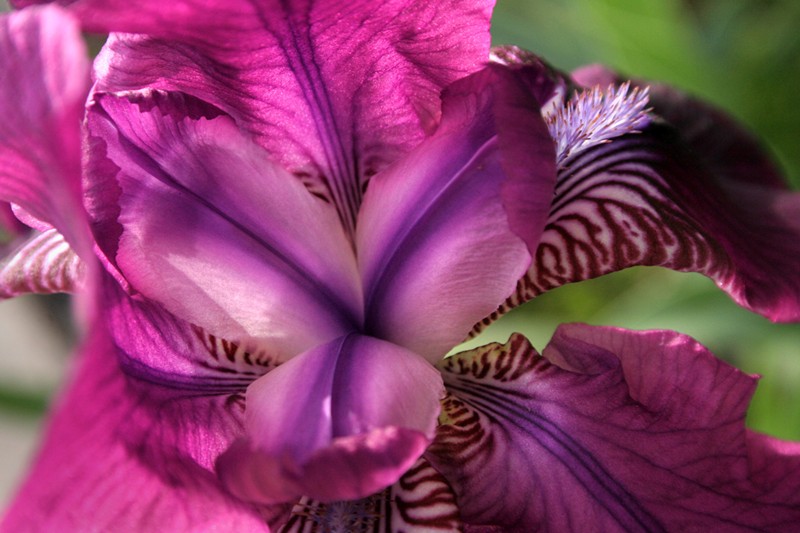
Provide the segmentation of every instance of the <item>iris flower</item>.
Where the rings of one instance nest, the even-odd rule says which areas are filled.
[[[3,522],[6,531],[386,531],[787,530],[800,522],[800,447],[749,431],[742,422],[756,380],[719,361],[692,339],[670,331],[636,332],[577,324],[562,326],[539,355],[523,336],[445,358],[447,353],[507,310],[555,287],[641,264],[705,273],[742,305],[780,322],[800,318],[800,203],[749,136],[717,111],[663,86],[622,81],[599,66],[566,75],[516,47],[489,50],[491,2],[399,0],[385,2],[300,0],[157,1],[65,0],[59,8],[21,0],[0,25],[0,197],[33,232],[2,265],[2,293],[76,291],[86,334],[75,372],[53,414],[40,454]],[[79,30],[111,33],[90,71]]]

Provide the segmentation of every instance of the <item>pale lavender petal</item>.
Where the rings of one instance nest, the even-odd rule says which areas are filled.
[[[38,7],[29,10],[3,15],[0,19],[0,200],[20,205],[34,217],[56,227],[80,254],[90,254],[91,250],[80,200],[80,123],[89,82],[89,63],[77,22],[58,7]]]
[[[454,494],[444,478],[422,457],[395,484],[381,492],[360,500],[324,503],[304,497],[294,507],[290,518],[281,529],[281,533],[297,533],[311,531],[380,531],[390,533],[422,531],[429,532],[460,531],[459,511]]]
[[[30,474],[7,513],[0,528],[5,531],[269,531],[258,510],[233,498],[221,489],[213,470],[214,459],[241,431],[243,398],[235,395],[205,395],[178,389],[161,387],[123,375],[117,365],[114,346],[104,337],[102,325],[97,325],[83,350],[76,379],[60,402],[47,430],[45,440]]]
[[[70,8],[93,29],[145,33],[147,36],[114,34],[96,64],[100,90],[115,91],[148,87],[187,93],[218,106],[254,135],[273,157],[316,193],[332,201],[350,234],[364,188],[370,177],[421,141],[438,121],[441,89],[451,82],[478,69],[488,55],[491,2],[481,0],[430,2],[419,0],[394,0],[389,2],[300,0],[290,2],[233,0],[222,5],[188,1],[169,8],[160,3],[99,2],[90,0],[71,3]]]
[[[0,299],[7,298],[26,293],[45,293],[72,292],[80,283],[84,273],[84,265],[59,232],[52,228],[44,232],[36,232],[5,258],[0,259]]]
[[[745,430],[744,417],[756,380],[723,363],[690,338],[666,331],[637,332],[580,325],[561,326],[541,358],[522,336],[514,336],[506,346],[493,345],[449,358],[441,363],[449,395],[444,404],[439,433],[426,456],[455,489],[466,524],[489,525],[508,530],[583,531],[588,523],[597,531],[708,531],[723,528],[727,531],[789,531],[800,519],[800,445],[778,442]]]
[[[786,190],[773,166],[750,137],[720,112],[659,87],[653,89],[653,109],[671,122],[655,121],[639,134],[630,134],[570,156],[561,170],[548,224],[532,268],[507,306],[512,306],[565,283],[587,279],[635,265],[652,265],[706,274],[740,304],[776,321],[800,321],[800,277],[796,266],[800,263],[800,194]],[[579,81],[606,80],[612,76],[595,68],[578,75]]]
[[[90,113],[90,129],[95,142],[104,142],[107,160],[117,167],[119,220],[106,215],[94,227],[103,237],[117,230],[97,226],[118,224],[122,227],[115,262],[133,287],[174,314],[219,336],[242,343],[266,346],[278,357],[285,358],[345,333],[362,320],[361,288],[352,249],[331,206],[311,194],[287,173],[266,159],[265,153],[236,128],[228,117],[192,119],[180,95],[147,92],[126,97],[97,96],[98,103]]]
[[[359,216],[357,245],[366,298],[367,330],[435,361],[465,337],[474,324],[493,311],[511,293],[529,264],[529,249],[536,249],[549,206],[555,175],[555,153],[536,100],[529,96],[519,73],[496,65],[451,86],[445,93],[443,122],[436,134],[395,165],[372,180]]]
[[[277,357],[261,347],[243,345],[229,339],[219,337],[174,316],[157,303],[128,295],[122,290],[117,281],[106,275],[101,285],[103,292],[103,316],[117,349],[120,365],[127,374],[148,382],[186,390],[202,391],[206,393],[243,393],[248,385],[277,365]]]
[[[254,382],[247,390],[246,427],[249,439],[238,443],[219,460],[218,468],[222,479],[233,493],[245,500],[266,503],[288,501],[303,495],[326,502],[365,497],[393,484],[419,458],[433,435],[443,390],[439,373],[417,354],[382,340],[353,334],[336,340],[293,358]]]

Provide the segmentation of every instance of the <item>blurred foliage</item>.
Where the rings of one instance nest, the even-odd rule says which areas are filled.
[[[516,44],[539,54],[559,69],[568,70],[589,63],[602,63],[631,76],[668,82],[718,105],[749,126],[768,145],[796,186],[800,183],[800,106],[797,102],[800,83],[800,1],[787,0],[498,0],[493,26],[494,44]],[[478,342],[490,339],[504,340],[511,331],[523,331],[539,350],[544,347],[558,323],[579,322],[642,329],[671,329],[689,334],[744,371],[763,375],[750,410],[748,422],[755,429],[784,438],[800,439],[800,325],[776,325],[735,305],[710,280],[698,275],[682,274],[655,268],[637,268],[595,280],[562,287],[540,297],[513,312],[494,325]]]

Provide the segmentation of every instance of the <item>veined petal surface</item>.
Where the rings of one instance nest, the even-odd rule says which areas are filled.
[[[0,299],[7,298],[26,293],[45,293],[72,292],[80,282],[84,272],[84,264],[57,230],[52,228],[43,232],[36,232],[5,258],[0,258]]]
[[[245,344],[267,345],[275,356],[285,358],[343,334],[361,321],[362,301],[355,257],[332,207],[316,197],[267,159],[265,153],[226,117],[191,119],[180,95],[148,92],[126,96],[96,95],[97,103],[90,113],[90,133],[105,144],[107,161],[117,167],[119,221],[106,217],[105,223],[121,225],[116,261],[125,278],[139,291],[181,318],[219,336]],[[97,228],[102,235],[112,232]]]
[[[565,283],[589,279],[634,265],[664,266],[675,270],[700,272],[710,277],[738,303],[775,321],[800,321],[800,278],[797,274],[800,261],[800,193],[787,191],[775,168],[753,139],[722,113],[661,86],[652,90],[653,113],[668,120],[654,120],[639,133],[628,134],[579,152],[568,158],[561,167],[547,226],[529,272],[505,307],[510,307]],[[606,70],[594,68],[576,72],[576,79],[585,84],[614,82],[614,77]]]
[[[555,172],[554,148],[534,98],[530,97],[517,72],[496,65],[450,86],[444,96],[444,114],[440,129],[413,152],[371,182],[358,221],[357,246],[366,299],[367,332],[403,345],[435,362],[465,337],[472,326],[491,312],[514,290],[517,281],[528,268],[530,250],[536,248],[552,194]]]
[[[694,341],[677,333],[660,331],[636,332],[579,325],[561,326],[541,358],[521,336],[513,336],[505,346],[493,345],[451,357],[440,363],[448,393],[437,437],[426,456],[454,487],[465,524],[500,527],[502,531],[584,531],[587,524],[598,531],[706,531],[722,528],[728,531],[791,531],[800,519],[800,446],[751,433],[744,426],[745,414],[756,380],[721,362]]]
[[[105,276],[101,286],[103,293],[103,319],[107,324],[109,334],[117,349],[115,354],[124,373],[143,382],[196,394],[242,394],[251,383],[278,365],[278,357],[260,346],[249,346],[213,334],[196,325],[183,321],[167,311],[159,303],[128,295],[111,276]]]
[[[294,507],[287,522],[279,529],[279,533],[311,533],[317,531],[342,531],[353,532],[380,531],[391,533],[423,531],[427,533],[461,531],[459,512],[455,496],[445,479],[424,458],[420,458],[395,484],[381,492],[360,500],[323,503],[303,497]]]
[[[56,227],[79,254],[92,254],[80,198],[80,173],[81,169],[80,126],[89,85],[89,63],[77,22],[60,8],[47,6],[3,15],[0,19],[0,200],[19,205],[37,219]]]
[[[385,341],[352,333],[294,357],[254,382],[247,390],[246,425],[248,440],[237,443],[218,462],[221,479],[234,494],[247,501],[275,503],[305,496],[326,502],[366,497],[394,483],[418,459],[433,436],[443,390],[440,374],[419,355]]]
[[[243,398],[239,395],[206,395],[156,385],[128,377],[119,371],[114,345],[102,324],[97,324],[82,350],[78,372],[48,425],[44,441],[30,474],[0,525],[2,531],[112,531],[127,532],[156,531],[269,531],[260,511],[235,499],[220,489],[213,468],[214,459],[242,430]]]
[[[149,87],[191,94],[226,111],[268,151],[273,159],[298,177],[309,188],[335,205],[346,230],[352,235],[360,198],[370,177],[421,141],[439,120],[439,91],[451,82],[478,69],[488,56],[491,1],[480,0],[432,2],[420,0],[393,0],[384,2],[312,0],[234,0],[223,3],[187,0],[166,5],[155,2],[129,3],[78,0],[64,3],[94,31],[130,32],[113,34],[96,64],[99,90],[114,91]]]

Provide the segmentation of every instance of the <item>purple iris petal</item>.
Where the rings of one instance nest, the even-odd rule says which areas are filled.
[[[226,117],[207,119],[178,118],[183,104],[178,96],[155,97],[147,94],[136,97],[97,96],[97,107],[90,114],[90,132],[106,144],[107,158],[118,166],[121,237],[116,260],[127,280],[138,290],[182,318],[230,340],[264,344],[278,357],[287,357],[346,332],[361,321],[361,299],[354,255],[333,210],[266,158],[262,149],[246,139]]]
[[[400,532],[405,531],[448,532],[462,530],[459,511],[455,496],[445,478],[432,467],[429,462],[422,457],[391,487],[361,500],[341,501],[326,503],[303,497],[294,507],[282,531],[357,531],[364,530]]]
[[[498,526],[506,530],[537,529],[574,531],[576,516],[599,531],[642,530],[654,531],[705,530],[725,524],[733,530],[780,529],[800,521],[800,467],[797,444],[782,443],[744,430],[744,416],[756,381],[718,360],[693,340],[672,332],[636,332],[579,325],[561,326],[541,358],[520,335],[513,337],[506,346],[492,345],[441,362],[448,393],[438,437],[426,455],[453,485],[466,523]]]
[[[80,184],[80,124],[87,68],[75,23],[56,8],[33,8],[0,21],[0,92],[0,210],[13,201],[19,220],[43,231],[0,268],[0,293],[69,289],[82,265],[66,243],[90,259],[84,205],[105,272],[88,272],[96,312],[77,378],[54,419],[34,472],[2,525],[12,530],[265,530],[270,527],[366,530],[489,528],[512,530],[629,529],[790,528],[800,520],[798,447],[746,431],[741,422],[754,384],[685,337],[665,332],[634,333],[580,326],[564,327],[541,357],[518,335],[505,347],[491,346],[431,365],[509,296],[511,305],[553,287],[635,264],[652,264],[705,272],[746,305],[777,319],[798,318],[799,198],[779,187],[775,172],[746,136],[711,111],[664,91],[654,91],[653,106],[669,125],[647,116],[645,93],[599,89],[584,92],[562,107],[573,82],[523,50],[496,49],[486,69],[490,2],[271,0],[140,2],[61,0],[87,29],[116,32],[96,61]]]
[[[419,458],[433,435],[443,390],[440,374],[419,355],[383,340],[352,334],[300,354],[254,382],[247,390],[246,428],[248,440],[235,446],[220,458],[218,466],[221,478],[233,493],[246,500],[267,503],[287,501],[304,495],[324,501],[352,499],[367,496],[393,483]]]
[[[434,361],[463,339],[474,324],[493,311],[512,290],[529,265],[528,248],[535,248],[549,204],[555,175],[553,148],[535,100],[527,96],[517,76],[502,67],[492,67],[449,87],[444,97],[444,118],[438,131],[417,149],[371,182],[358,221],[357,247],[366,296],[367,332],[408,347]],[[513,232],[523,227],[525,242]]]

